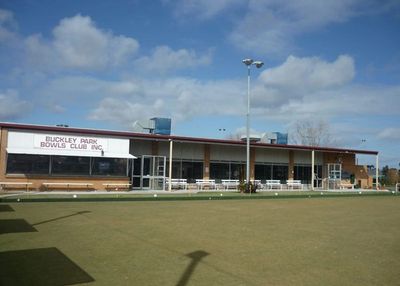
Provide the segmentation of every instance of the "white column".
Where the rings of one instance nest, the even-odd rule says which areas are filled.
[[[377,153],[376,158],[376,188],[378,191],[379,187],[379,157]]]
[[[246,184],[249,184],[250,180],[250,132],[250,84],[250,65],[248,65],[248,83],[247,100],[246,127]]]
[[[315,171],[314,167],[315,163],[315,152],[316,151],[312,150],[311,155],[311,189],[314,190],[314,185],[315,175]]]
[[[173,148],[173,143],[172,139],[168,140],[170,141],[169,160],[169,178],[168,191],[171,191],[172,189],[172,183],[171,185],[172,177],[172,164]]]

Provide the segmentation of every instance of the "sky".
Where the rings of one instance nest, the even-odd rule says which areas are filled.
[[[277,0],[121,0],[117,1],[101,0],[0,0],[0,121],[48,125],[67,124],[72,127],[124,130],[132,130],[134,121],[160,117],[172,118],[172,134],[177,135],[214,138],[224,138],[245,131],[247,104],[247,68],[242,62],[246,57],[265,62],[262,68],[251,67],[251,114],[250,121],[252,132],[281,131],[290,133],[297,122],[311,121],[328,123],[336,147],[373,150],[380,151],[380,165],[400,167],[400,0],[295,0],[291,1]],[[375,164],[375,157],[360,158],[361,163]]]

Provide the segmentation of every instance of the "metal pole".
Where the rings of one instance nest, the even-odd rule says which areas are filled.
[[[379,187],[379,157],[377,153],[376,158],[376,188],[378,191]]]
[[[172,191],[172,183],[171,185],[172,179],[172,163],[173,147],[173,143],[172,139],[170,139],[170,143],[169,158],[169,178],[168,191]]]
[[[311,174],[312,178],[311,176],[311,188],[314,192],[314,187],[315,171],[314,167],[315,163],[315,152],[316,151],[312,150],[312,159]]]
[[[250,157],[250,136],[249,132],[250,124],[250,65],[248,65],[248,82],[247,101],[247,111],[246,118],[247,116],[246,133],[246,180],[247,186],[249,186],[250,180],[250,163],[249,165]]]

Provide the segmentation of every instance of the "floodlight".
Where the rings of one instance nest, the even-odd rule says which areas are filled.
[[[241,61],[246,65],[249,66],[252,64],[253,64],[254,61],[251,59],[245,59]]]
[[[253,62],[254,66],[255,64],[257,68],[260,68],[265,64],[261,61],[257,61]]]

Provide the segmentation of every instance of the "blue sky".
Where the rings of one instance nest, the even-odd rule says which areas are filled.
[[[255,132],[276,131],[291,132],[295,123],[307,120],[328,122],[337,147],[379,150],[381,164],[399,167],[400,158],[400,2],[395,0],[328,0],[322,1],[300,0],[295,1],[261,0],[165,0],[155,1],[123,0],[119,1],[1,0],[0,5],[0,121],[5,121],[52,125],[62,123],[77,127],[130,130],[134,121],[159,116],[173,118],[173,134],[191,136],[221,138],[244,131],[245,121],[247,83],[246,68],[240,60],[249,57],[264,61],[266,65],[260,70],[252,69],[252,93],[251,127]],[[365,163],[374,163],[374,158],[367,158]]]

